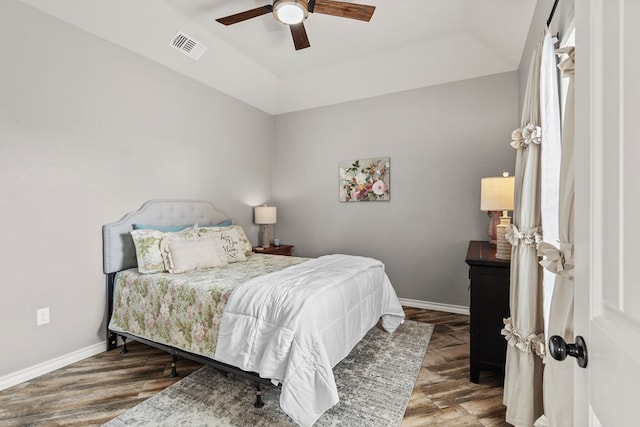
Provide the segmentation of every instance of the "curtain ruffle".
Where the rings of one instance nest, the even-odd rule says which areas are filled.
[[[526,335],[514,327],[512,321],[512,317],[505,319],[503,319],[504,327],[501,331],[501,333],[505,338],[510,346],[517,347],[520,351],[528,353],[534,353],[541,358],[544,359],[546,351],[544,334],[542,333],[537,334],[533,333]]]
[[[573,244],[569,243],[560,243],[560,249],[546,242],[543,242],[538,245],[538,254],[544,258],[538,263],[546,269],[556,274],[569,279],[573,279],[574,261]]]
[[[541,144],[541,127],[533,124],[534,123],[530,123],[525,126],[514,130],[511,135],[512,139],[511,146],[515,149],[526,148],[531,144]]]
[[[563,77],[570,77],[575,75],[575,46],[567,46],[569,47],[560,48],[555,51],[559,55],[566,54],[569,56],[563,60],[557,67],[562,71]]]
[[[507,228],[506,232],[505,237],[510,244],[515,247],[519,246],[521,244],[525,245],[536,246],[542,242],[542,231],[541,227],[535,227],[528,230],[520,231],[514,224],[510,224]]]

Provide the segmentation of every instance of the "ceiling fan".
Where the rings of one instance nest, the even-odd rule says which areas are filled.
[[[319,13],[369,22],[374,12],[375,6],[366,5],[330,0],[276,0],[272,3],[260,7],[217,19],[215,20],[227,26],[234,24],[272,12],[274,16],[279,22],[289,26],[296,51],[311,46],[303,22],[307,18],[309,13]]]

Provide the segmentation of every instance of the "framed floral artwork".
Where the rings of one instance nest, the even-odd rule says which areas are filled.
[[[339,177],[340,181],[339,198],[340,202],[379,201],[386,201],[390,200],[390,189],[389,185],[390,171],[390,157],[381,157],[379,158],[364,159],[341,161],[339,164]]]

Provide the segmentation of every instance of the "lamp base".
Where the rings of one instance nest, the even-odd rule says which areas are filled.
[[[488,225],[487,233],[489,240],[490,245],[496,245],[497,241],[497,227],[500,222],[501,211],[488,211],[487,214],[490,217]]]
[[[510,219],[504,211],[502,217],[500,217],[500,222],[497,227],[496,259],[510,260],[512,248],[511,244],[505,239],[507,227],[510,225]]]
[[[267,224],[262,224],[261,227],[262,248],[269,248],[270,246],[269,225]]]

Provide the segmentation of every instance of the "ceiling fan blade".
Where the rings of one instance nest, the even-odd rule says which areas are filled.
[[[313,10],[314,13],[326,14],[341,17],[359,20],[369,22],[375,10],[375,6],[365,5],[345,2],[330,0],[315,0]]]
[[[271,4],[270,4],[235,14],[221,18],[215,20],[220,23],[228,26],[234,24],[272,12],[273,8]]]
[[[292,36],[294,44],[296,50],[298,50],[310,47],[310,43],[308,39],[306,31],[303,23],[302,22],[298,24],[290,24],[289,26]]]

